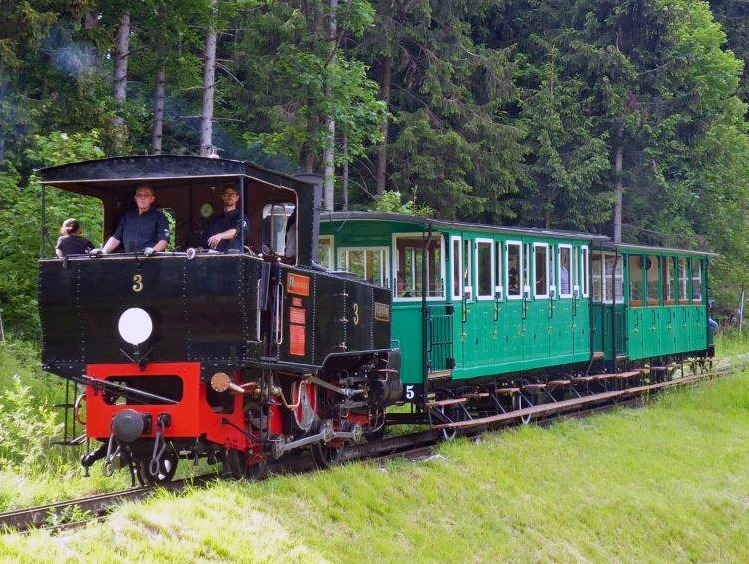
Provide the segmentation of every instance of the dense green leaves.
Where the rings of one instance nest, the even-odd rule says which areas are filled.
[[[351,206],[420,213],[429,208],[441,218],[579,229],[612,234],[613,205],[620,195],[623,240],[676,246],[702,246],[720,252],[711,287],[727,305],[749,280],[744,264],[749,257],[749,144],[746,116],[747,9],[741,0],[531,0],[218,0],[214,11],[211,0],[0,0],[0,269],[0,312],[13,332],[35,334],[35,258],[40,248],[38,229],[29,223],[39,217],[39,188],[32,177],[34,167],[121,152],[145,153],[151,145],[156,69],[163,67],[166,77],[163,152],[197,154],[202,100],[203,43],[209,27],[218,31],[213,141],[222,157],[251,159],[290,172],[322,170],[323,151],[334,149],[338,174],[346,174]],[[100,242],[98,206],[50,192],[45,252],[51,251],[56,227],[65,217],[77,216],[94,242]],[[120,106],[113,98],[115,40],[123,12],[130,14],[126,102]],[[335,137],[325,124],[335,121]],[[384,189],[394,194],[372,198]],[[410,194],[406,205],[397,194]]]

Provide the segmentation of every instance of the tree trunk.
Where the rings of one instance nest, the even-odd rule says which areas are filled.
[[[162,154],[162,143],[163,125],[165,98],[166,80],[165,70],[162,62],[156,73],[156,81],[154,101],[154,112],[151,151],[153,155],[158,155]]]
[[[616,182],[615,193],[614,214],[613,237],[614,243],[621,243],[622,221],[623,191],[623,126],[619,125],[616,132],[615,167],[615,176]]]
[[[127,79],[129,55],[130,21],[130,13],[126,11],[121,14],[120,19],[120,23],[117,34],[116,43],[116,51],[114,65],[114,99],[117,107],[115,121],[114,143],[116,152],[122,153],[124,148],[127,132],[122,114],[124,104],[127,94]]]
[[[376,178],[377,182],[376,187],[376,193],[379,195],[384,193],[386,189],[387,169],[387,154],[389,127],[389,118],[386,116],[382,124],[382,140],[378,148],[377,169]],[[389,109],[389,102],[391,89],[392,61],[392,57],[388,56],[384,58],[383,64],[381,92],[382,98],[386,105],[386,109]]]
[[[2,106],[0,106],[0,170],[3,170],[2,166],[2,162],[5,158],[6,129],[9,129],[10,123],[9,116],[7,116],[5,111],[2,110]],[[4,77],[0,76],[0,101],[5,100],[8,90],[8,82]],[[0,68],[0,73],[4,72],[2,68]]]
[[[349,197],[349,171],[348,148],[348,142],[347,137],[344,133],[342,141],[343,160],[342,181],[342,211],[348,211]]]
[[[214,155],[214,149],[212,139],[212,126],[214,110],[215,78],[217,34],[215,29],[212,25],[208,30],[206,37],[205,44],[203,78],[203,102],[201,118],[201,133],[200,156],[207,157]],[[215,16],[217,0],[211,0],[212,9]]]
[[[323,191],[323,195],[324,208],[327,210],[333,210],[334,206],[335,172],[335,122],[329,115],[325,120],[326,129],[328,133],[328,141],[325,147],[323,157],[324,168]],[[331,63],[335,62],[335,57],[337,26],[336,11],[337,13],[338,0],[329,0],[329,5],[330,11],[328,21],[327,38],[331,45],[331,49],[334,50],[330,58]]]

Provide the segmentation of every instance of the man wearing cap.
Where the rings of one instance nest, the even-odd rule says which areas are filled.
[[[166,216],[159,210],[152,207],[155,200],[154,190],[148,186],[142,186],[137,189],[134,198],[138,209],[128,211],[122,218],[114,234],[106,243],[102,249],[104,254],[111,253],[121,245],[124,252],[142,252],[149,256],[156,252],[160,252],[165,250],[169,241],[170,231]]]
[[[240,212],[237,206],[239,199],[239,193],[235,185],[229,185],[224,188],[221,196],[224,206],[224,212],[213,216],[204,233],[204,243],[210,249],[222,252],[233,250],[242,251],[243,243],[240,233],[247,232],[249,223],[246,216]]]

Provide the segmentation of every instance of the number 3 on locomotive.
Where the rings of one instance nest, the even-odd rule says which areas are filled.
[[[359,307],[357,303],[353,303],[353,319],[354,325],[358,325],[359,323]]]
[[[133,281],[132,290],[137,293],[138,292],[142,291],[143,287],[143,279],[142,275],[138,274],[137,274],[133,276]]]

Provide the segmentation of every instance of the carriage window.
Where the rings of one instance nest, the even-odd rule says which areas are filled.
[[[395,258],[396,274],[395,291],[397,297],[408,298],[422,297],[422,264],[425,245],[427,252],[426,259],[427,297],[444,297],[442,263],[442,238],[435,234],[427,243],[421,235],[415,236],[395,236],[395,246],[397,254]]]
[[[581,246],[581,262],[580,266],[581,270],[580,274],[581,278],[579,284],[581,284],[583,297],[588,297],[590,289],[589,287],[590,275],[590,257],[589,248],[586,246]],[[573,285],[573,291],[575,289]]]
[[[623,302],[623,279],[622,258],[610,253],[592,253],[592,260],[593,282],[593,294],[594,300],[599,301],[603,300],[607,303],[612,303],[615,299],[617,303]]]
[[[687,258],[681,258],[678,260],[679,270],[678,274],[679,278],[679,299],[681,303],[686,303],[687,299],[687,289],[688,277]]]
[[[592,287],[593,293],[593,300],[601,303],[603,295],[603,279],[602,272],[603,258],[601,253],[595,252],[592,255],[591,263],[593,279],[593,283]]]
[[[643,305],[643,271],[642,266],[643,256],[629,256],[629,295],[630,305],[635,306],[639,306]]]
[[[477,297],[482,298],[493,298],[493,242],[489,240],[477,240],[476,258],[477,272]]]
[[[318,242],[318,255],[316,261],[319,264],[325,267],[329,270],[333,270],[334,267],[333,262],[333,236],[320,236]]]
[[[570,276],[574,272],[574,268],[571,268],[572,260],[572,248],[569,246],[564,246],[560,245],[559,250],[559,291],[560,297],[570,297],[572,293],[571,281]]]
[[[473,299],[472,290],[472,264],[471,256],[472,258],[471,247],[472,243],[471,240],[464,240],[463,245],[464,245],[463,252],[463,274],[462,279],[464,287],[463,290],[465,299]]]
[[[692,300],[699,303],[702,299],[702,261],[698,259],[692,259]]]
[[[618,304],[623,301],[623,280],[622,257],[616,257],[615,255],[605,254],[605,271],[604,284],[606,300],[609,303],[615,300]]]
[[[664,299],[666,304],[673,304],[676,296],[676,259],[672,257],[664,257],[664,262],[665,274],[663,278],[664,282],[663,293]]]
[[[521,247],[521,243],[512,243],[508,242],[506,245],[507,253],[506,266],[507,264],[507,295],[511,298],[517,298],[521,297],[521,289],[524,281],[522,278],[523,267],[522,262]]]
[[[452,297],[455,299],[462,299],[461,268],[462,260],[461,243],[460,245],[461,239],[458,237],[453,237],[451,240],[452,251],[451,249],[452,271]]]
[[[648,305],[658,305],[660,300],[659,293],[661,265],[661,257],[644,256],[643,259],[643,267],[646,271],[646,297]]]
[[[495,257],[496,261],[495,276],[496,285],[494,289],[496,299],[504,299],[503,268],[502,269],[503,260],[503,250],[501,242],[497,242],[495,246]]]
[[[548,296],[548,288],[549,284],[548,273],[548,261],[547,257],[548,253],[548,246],[544,244],[533,244],[535,257],[534,266],[534,280],[535,284],[534,291],[535,296],[544,298]]]
[[[338,251],[338,264],[340,269],[350,272],[371,283],[386,287],[389,278],[387,269],[388,261],[387,262],[388,250],[385,246],[376,248],[340,248]]]

